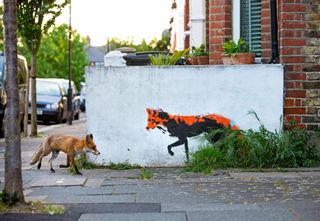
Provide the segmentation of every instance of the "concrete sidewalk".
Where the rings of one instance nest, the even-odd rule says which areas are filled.
[[[153,178],[148,180],[140,180],[142,169],[137,169],[117,171],[108,169],[82,170],[84,176],[72,176],[67,169],[59,169],[58,165],[65,162],[66,158],[64,154],[60,154],[54,165],[57,173],[50,173],[47,156],[43,161],[41,170],[37,170],[35,166],[29,166],[31,157],[40,142],[49,134],[60,133],[78,136],[84,136],[86,132],[85,121],[75,122],[72,126],[64,125],[54,126],[47,130],[43,131],[43,138],[23,138],[22,143],[22,160],[25,200],[39,200],[47,203],[62,204],[66,205],[66,214],[57,216],[26,214],[0,214],[0,220],[47,220],[114,221],[123,221],[127,220],[134,221],[172,221],[239,220],[293,220],[316,221],[320,220],[320,170],[316,168],[312,169],[294,170],[290,172],[268,172],[264,173],[254,172],[248,172],[244,173],[228,171],[217,171],[211,176],[186,172],[181,168],[147,168],[149,172],[153,174]],[[0,153],[0,186],[2,189],[4,177],[4,154]],[[0,140],[0,146],[5,145]]]

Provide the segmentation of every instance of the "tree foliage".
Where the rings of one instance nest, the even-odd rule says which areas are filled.
[[[47,1],[39,0],[17,0],[17,8],[18,30],[26,44],[26,45],[32,54],[32,52],[36,53],[38,51],[41,41],[42,34],[48,32],[49,28],[53,26],[57,17],[61,14],[63,8],[68,4],[69,4],[70,0],[64,0],[59,3],[55,0],[45,0]]]
[[[63,0],[59,1],[53,0],[17,0],[17,9],[18,31],[29,51],[31,56],[31,73],[30,71],[31,80],[31,136],[37,136],[37,124],[36,101],[36,85],[37,61],[37,55],[40,45],[43,33],[46,33],[49,29],[55,23],[55,19],[62,13],[62,9],[71,1],[69,0]]]
[[[62,25],[55,27],[50,31],[47,34],[43,35],[37,58],[38,63],[37,70],[37,76],[43,78],[68,78],[68,25],[62,23]],[[76,30],[72,30],[72,78],[79,89],[80,82],[84,80],[84,67],[89,63],[85,49],[85,39],[81,38],[80,34]],[[30,61],[30,54],[25,45],[24,45],[19,49]]]

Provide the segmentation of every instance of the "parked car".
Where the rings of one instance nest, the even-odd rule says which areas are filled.
[[[19,91],[19,101],[20,99],[19,108],[19,120],[21,132],[23,132],[23,119],[25,114],[25,110],[24,106],[25,102],[26,84],[27,75],[28,71],[27,64],[25,57],[19,54],[18,55],[18,69]],[[0,51],[0,137],[4,137],[4,114],[6,109],[7,103],[7,95],[4,88],[4,81],[5,77],[4,66],[5,68],[4,61],[4,53]]]
[[[80,108],[82,112],[85,112],[86,108],[85,101],[86,103],[86,98],[85,85],[83,85],[80,91]]]
[[[72,80],[71,82],[72,93],[72,97],[73,115],[73,119],[78,120],[80,117],[80,111],[81,113],[80,106],[80,94],[77,89],[74,82]],[[69,87],[69,80],[65,79],[55,78],[48,78],[47,80],[58,82],[62,84],[64,89],[65,89],[65,93],[67,96],[67,91]]]
[[[63,85],[58,82],[53,81],[48,79],[43,79],[37,78],[36,81],[37,110],[37,119],[46,123],[53,121],[57,123],[65,122],[67,118],[67,97]],[[30,120],[31,116],[31,94],[29,97],[29,108],[28,112]]]

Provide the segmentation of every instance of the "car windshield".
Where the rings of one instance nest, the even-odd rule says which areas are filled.
[[[42,95],[59,96],[61,96],[59,85],[58,83],[52,82],[41,81],[37,81],[37,86],[36,84],[37,90],[37,94]]]

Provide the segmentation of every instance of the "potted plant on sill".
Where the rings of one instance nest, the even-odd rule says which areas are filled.
[[[200,46],[196,48],[197,47],[192,47],[190,56],[191,60],[191,63],[194,65],[208,65],[209,63],[209,53],[210,52],[206,51],[205,46],[206,45],[202,44]]]
[[[255,59],[255,53],[251,52],[250,53],[249,47],[246,41],[241,38],[240,37],[237,43],[233,40],[229,40],[228,42],[223,43],[223,53],[222,58],[223,64],[227,65],[242,64],[253,64]]]

